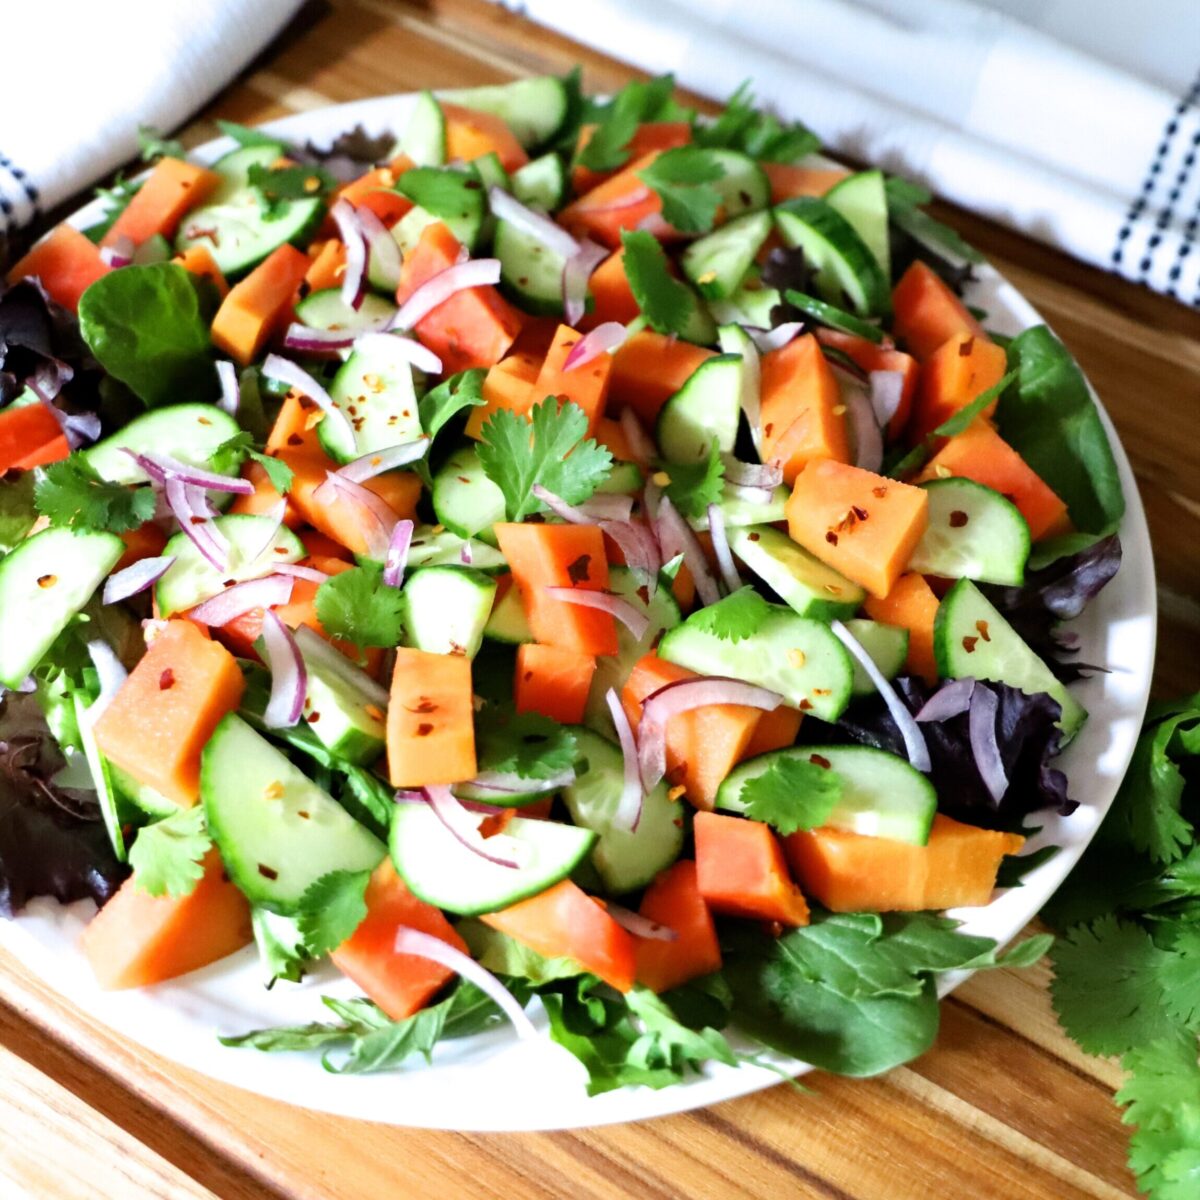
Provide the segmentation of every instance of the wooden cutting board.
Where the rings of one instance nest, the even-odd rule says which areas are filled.
[[[1085,1057],[1058,1031],[1049,1003],[1047,967],[977,976],[946,1002],[937,1049],[879,1080],[852,1081],[812,1075],[809,1096],[781,1087],[702,1111],[634,1126],[551,1134],[491,1135],[417,1132],[314,1114],[222,1085],[129,1046],[0,954],[0,1194],[45,1200],[284,1196],[325,1200],[527,1198],[793,1198],[1064,1200],[1135,1195],[1124,1161],[1126,1135],[1110,1096],[1120,1077],[1115,1064]],[[1164,695],[1200,688],[1200,404],[1200,315],[988,223],[947,208],[948,217],[1037,305],[1079,358],[1109,407],[1137,472],[1154,535],[1162,600],[1157,690]],[[488,82],[584,65],[586,86],[596,91],[618,87],[634,72],[478,0],[432,0],[423,4],[337,0],[306,8],[291,28],[183,134],[189,146],[213,136],[216,116],[250,123],[368,95]]]

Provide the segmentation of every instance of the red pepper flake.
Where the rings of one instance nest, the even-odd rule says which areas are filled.
[[[303,439],[298,433],[291,433],[287,439],[287,443],[292,446],[298,446],[303,444]]]
[[[414,707],[408,707],[408,711],[419,714],[426,714],[436,711],[438,706],[428,697],[422,696],[418,698],[418,704]]]
[[[198,424],[205,426],[211,426],[212,422],[206,417],[202,416],[198,418]]]
[[[809,762],[813,764],[825,769],[831,769],[831,761],[819,754],[814,754],[810,756]]]
[[[306,810],[298,810],[297,815],[301,818],[306,820],[310,819],[310,813]]]
[[[572,585],[577,585],[588,581],[591,554],[583,554],[567,566],[567,575]]]
[[[168,690],[174,686],[175,680],[174,671],[170,668],[166,668],[161,673],[159,679],[159,686],[160,690]]]
[[[958,353],[960,357],[968,357],[973,353],[974,338],[970,338],[959,344]]]
[[[812,692],[814,696],[827,696],[831,694],[831,689],[825,688],[813,688]]]
[[[307,719],[310,724],[319,721],[320,717],[320,712],[314,711],[309,715]]]
[[[949,524],[951,528],[961,528],[967,525],[969,521],[969,517],[967,513],[961,510],[954,510],[949,515]]]
[[[418,737],[424,737],[433,732],[435,726],[431,723],[422,723],[418,725],[416,732]]]
[[[851,513],[858,521],[862,522],[867,520],[869,515],[868,511],[859,506],[852,506]]]
[[[759,533],[755,532],[748,535],[748,539],[752,542],[758,542],[761,536]]]
[[[964,636],[962,639],[962,643],[964,650],[968,653],[973,653],[979,638],[974,636]]]
[[[813,706],[811,702],[806,698],[801,698],[798,708],[803,712],[812,710]]]
[[[278,871],[272,867],[259,863],[257,867],[258,873],[266,879],[273,881],[278,879]]]
[[[43,589],[47,589],[54,586],[58,580],[57,574],[49,573],[39,577],[37,581],[39,588]]]
[[[838,544],[838,535],[832,530],[828,530],[825,535],[825,539],[830,545],[837,546]]]
[[[880,485],[882,486],[877,486],[872,489],[872,493],[875,497],[883,499],[887,495],[888,489],[886,486]]]
[[[470,478],[462,475],[456,477],[459,482],[465,484],[470,484],[471,482]]]
[[[990,642],[989,626],[987,621],[981,619],[976,621],[975,626],[978,632],[985,642]]]

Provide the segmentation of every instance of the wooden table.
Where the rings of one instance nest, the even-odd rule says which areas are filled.
[[[1125,1133],[1109,1096],[1120,1079],[1116,1065],[1083,1056],[1058,1032],[1048,999],[1048,969],[992,973],[969,982],[945,1004],[939,1046],[920,1061],[873,1081],[810,1077],[816,1094],[802,1097],[784,1086],[692,1114],[596,1131],[504,1136],[415,1132],[313,1114],[222,1085],[128,1046],[10,962],[0,960],[0,1195],[59,1200],[131,1200],[142,1197],[318,1197],[328,1200],[388,1198],[681,1197],[818,1197],[1072,1200],[1135,1194],[1125,1163]],[[1137,471],[1155,542],[1162,602],[1157,691],[1165,695],[1200,687],[1200,545],[1200,315],[986,222],[949,209],[945,214],[1029,296],[1075,352],[1108,405]],[[253,122],[373,94],[504,80],[522,74],[561,72],[581,60],[590,89],[611,89],[630,78],[631,71],[477,0],[429,0],[422,4],[336,0],[304,11],[289,31],[184,134],[189,145],[213,136],[213,117]]]

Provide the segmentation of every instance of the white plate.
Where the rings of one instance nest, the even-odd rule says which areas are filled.
[[[179,980],[136,992],[106,993],[98,990],[75,941],[94,907],[88,901],[64,908],[39,899],[15,921],[0,921],[0,944],[69,1000],[134,1042],[202,1073],[260,1094],[330,1113],[402,1125],[476,1131],[552,1130],[649,1118],[708,1105],[773,1085],[779,1077],[764,1068],[716,1066],[687,1083],[659,1091],[636,1087],[588,1099],[581,1064],[547,1040],[519,1045],[505,1030],[439,1046],[434,1061],[385,1075],[334,1077],[323,1071],[315,1056],[223,1048],[215,1036],[329,1016],[318,1000],[322,991],[350,996],[358,991],[332,970],[301,985],[280,984],[266,992],[253,948]],[[1008,891],[984,908],[960,911],[965,931],[1006,943],[1032,918],[1076,863],[1109,806],[1130,759],[1148,697],[1155,646],[1156,618],[1154,574],[1147,526],[1130,465],[1105,414],[1128,506],[1120,532],[1125,556],[1121,571],[1073,626],[1081,636],[1081,660],[1106,665],[1110,670],[1073,687],[1092,717],[1060,760],[1080,807],[1069,818],[1038,814],[1045,825],[1029,847],[1055,842],[1064,849],[1026,877],[1025,886]],[[402,129],[411,96],[361,101],[285,118],[264,127],[294,140],[313,139],[321,145],[359,122],[371,132]],[[970,299],[988,310],[991,326],[1012,335],[1042,319],[998,273],[985,267]],[[196,156],[209,162],[232,145],[225,138],[198,149]],[[92,224],[100,215],[94,203],[75,216],[76,224]],[[940,980],[943,995],[965,977],[962,973]],[[791,1070],[801,1065],[778,1057]]]

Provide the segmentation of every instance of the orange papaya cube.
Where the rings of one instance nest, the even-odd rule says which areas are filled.
[[[395,662],[387,718],[387,754],[390,782],[397,787],[419,787],[429,784],[449,784],[474,778],[477,772],[471,663],[465,656],[438,654],[401,646],[395,650]]]
[[[661,872],[646,890],[639,908],[639,914],[670,929],[675,935],[674,940],[638,938],[636,946],[637,981],[658,994],[721,969],[722,958],[711,913],[699,889],[696,862],[683,859]]]

